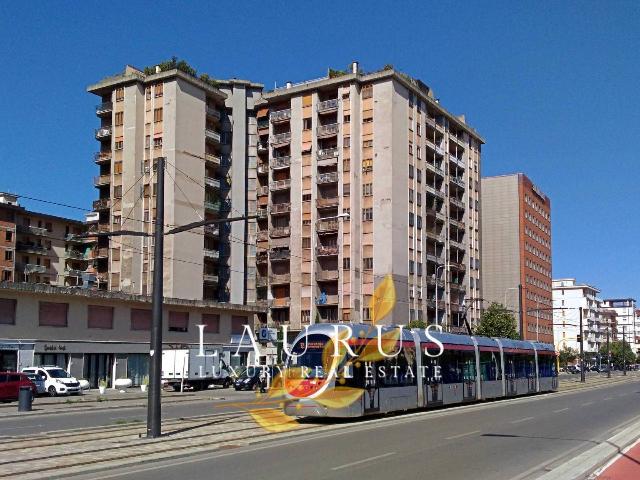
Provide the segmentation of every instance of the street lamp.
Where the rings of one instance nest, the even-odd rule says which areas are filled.
[[[438,289],[438,270],[443,269],[447,266],[445,264],[439,265],[436,264],[436,270],[434,275],[435,285],[435,322],[437,326],[439,322],[438,319],[439,308]],[[446,316],[446,302],[445,304],[445,318]]]

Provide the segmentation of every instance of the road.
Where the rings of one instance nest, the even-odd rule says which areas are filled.
[[[182,478],[213,478],[231,478],[238,480],[259,478],[284,480],[313,479],[406,479],[425,478],[491,480],[503,479],[522,480],[538,477],[549,464],[557,465],[577,452],[581,452],[612,436],[615,430],[640,417],[640,381],[635,380],[609,386],[445,409],[431,412],[402,415],[397,417],[358,421],[341,429],[263,443],[201,456],[184,457],[178,460],[145,464],[78,478],[141,479],[156,480]]]
[[[146,422],[147,408],[138,406],[134,407],[74,410],[75,407],[70,406],[68,412],[45,415],[30,415],[18,417],[0,418],[0,436],[22,435],[46,432],[51,431],[119,424],[133,422]],[[239,404],[255,401],[255,392],[237,392],[227,389],[224,393],[225,401],[214,401],[207,399],[175,403],[165,403],[162,408],[162,419],[171,419],[240,411],[243,409]],[[36,400],[34,407],[38,405]]]

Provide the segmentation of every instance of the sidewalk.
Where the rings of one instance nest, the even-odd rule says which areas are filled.
[[[636,443],[624,451],[610,462],[601,472],[596,472],[596,480],[635,480],[640,479],[640,439]]]

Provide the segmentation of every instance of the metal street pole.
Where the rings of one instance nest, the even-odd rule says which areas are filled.
[[[156,164],[157,174],[156,213],[154,227],[154,262],[152,308],[152,320],[150,346],[150,369],[147,419],[147,438],[157,438],[161,436],[161,380],[162,358],[162,340],[163,320],[162,316],[163,302],[163,266],[164,214],[164,180],[165,158],[159,157]]]
[[[584,360],[583,340],[583,311],[582,307],[579,307],[579,320],[580,350],[580,358],[581,378],[581,382],[584,383],[585,381]]]
[[[538,343],[539,339],[539,302],[540,301],[536,300],[536,340]]]
[[[609,329],[607,326],[607,378],[611,378],[611,364],[610,345]]]
[[[623,367],[623,375],[626,376],[626,361],[625,340],[626,334],[625,329],[626,325],[621,326],[623,330],[622,347]]]
[[[439,323],[438,315],[439,311],[438,287],[438,270],[445,267],[445,265],[437,265],[436,263],[435,278],[435,324],[438,325]],[[446,311],[445,314],[446,316]]]

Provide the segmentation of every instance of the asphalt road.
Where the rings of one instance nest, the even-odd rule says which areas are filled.
[[[620,427],[640,417],[640,380],[603,387],[454,408],[377,420],[365,420],[346,425],[343,429],[306,435],[223,451],[219,453],[140,465],[78,478],[138,479],[142,480],[231,478],[235,480],[274,479],[282,480],[317,479],[411,479],[422,478],[492,480],[506,479],[519,480],[535,478],[543,473],[548,465],[554,465],[607,439]]]
[[[70,406],[68,412],[5,418],[0,417],[0,437],[40,433],[49,431],[102,426],[134,422],[146,422],[147,411],[146,407],[107,408],[95,410],[91,408],[73,410],[77,407]],[[166,420],[170,419],[243,411],[238,404],[255,400],[255,392],[236,392],[232,390],[224,390],[225,401],[204,400],[175,403],[165,403],[162,408],[162,418]],[[37,408],[37,399],[33,406]]]

